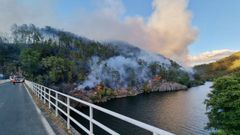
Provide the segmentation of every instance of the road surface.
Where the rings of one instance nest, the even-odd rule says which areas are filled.
[[[13,85],[10,83],[6,83],[4,84],[0,84],[0,135],[47,135],[48,133],[45,128],[41,120],[41,118],[35,107],[33,102],[31,98],[28,94],[23,85],[24,84],[19,84]]]

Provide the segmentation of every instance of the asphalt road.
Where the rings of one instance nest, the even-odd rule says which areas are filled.
[[[6,83],[4,84],[0,84],[0,135],[46,135],[48,134],[41,120],[40,116],[37,111],[34,105],[32,100],[25,89],[23,85],[24,84],[18,84],[14,85],[10,83]]]

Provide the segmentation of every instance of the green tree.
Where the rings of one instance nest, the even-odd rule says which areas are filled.
[[[177,80],[175,81],[186,86],[190,87],[189,84],[190,86],[189,82],[190,84],[190,79],[188,73],[183,73],[185,72],[181,73],[177,73],[179,74],[177,78],[176,76]]]
[[[23,50],[20,55],[21,65],[22,63],[22,68],[25,72],[25,75],[29,77],[33,76],[33,75],[38,73],[41,67],[40,62],[41,59],[40,54],[39,52],[30,48],[27,48]]]
[[[209,120],[207,127],[209,129],[213,128],[218,130],[219,131],[214,134],[236,135],[240,135],[240,127],[239,129],[240,123],[240,73],[237,74],[223,77],[215,80],[214,83],[212,92],[208,95],[208,99],[205,102],[209,111],[207,113]]]
[[[75,63],[64,58],[53,56],[45,58],[42,61],[42,63],[49,76],[51,82],[58,83],[60,81],[70,82],[71,81],[74,79],[75,71],[76,71],[76,67]]]
[[[4,43],[0,41],[0,73],[2,73],[6,75],[8,75],[12,72],[16,72],[18,67],[19,67],[19,61],[20,49],[17,45],[13,44],[10,44]]]

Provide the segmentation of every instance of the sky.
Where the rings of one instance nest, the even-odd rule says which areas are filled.
[[[192,54],[198,54],[205,51],[210,50],[214,50],[226,48],[233,50],[240,50],[240,45],[239,41],[240,37],[240,26],[239,28],[240,20],[240,7],[239,9],[240,1],[238,0],[210,0],[212,1],[206,0],[191,0],[189,6],[190,10],[194,13],[193,24],[194,26],[198,27],[199,31],[198,39],[191,45],[190,49]]]
[[[0,32],[8,31],[11,24],[33,23],[41,27],[48,25],[73,32],[89,38],[102,41],[109,40],[123,40],[146,50],[162,54],[184,65],[192,66],[196,64],[207,63],[214,61],[240,50],[239,39],[240,41],[240,13],[240,0],[163,0],[77,0],[0,0]]]
[[[190,54],[195,55],[211,50],[218,50],[225,49],[236,50],[240,50],[240,0],[190,0],[188,8],[192,12],[193,16],[192,23],[193,26],[197,27],[198,31],[198,37],[196,41],[192,43],[192,44],[189,48],[190,50]],[[132,15],[141,15],[146,18],[150,15],[152,11],[151,2],[148,0],[122,0],[125,4],[128,11],[127,14]],[[139,5],[133,5],[138,1]]]

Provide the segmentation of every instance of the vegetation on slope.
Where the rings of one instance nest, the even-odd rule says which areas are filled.
[[[207,114],[209,119],[209,122],[207,126],[208,129],[217,129],[217,132],[216,132],[212,134],[227,135],[239,135],[240,133],[240,127],[239,129],[240,123],[240,76],[240,72],[237,73],[219,78],[214,81],[213,89],[209,95],[208,94],[208,98],[205,102],[209,111],[208,112]]]
[[[200,76],[202,78],[206,80],[214,80],[213,90],[211,92],[208,96],[208,98],[205,102],[208,111],[207,114],[209,119],[209,123],[208,123],[206,128],[211,130],[214,132],[211,134],[222,135],[236,135],[240,134],[239,126],[240,124],[240,97],[240,52],[237,52],[228,57],[222,59],[218,61],[213,63],[196,66],[194,68]]]
[[[20,51],[20,47],[18,45],[14,44],[10,44],[1,42],[1,39],[0,41],[0,73],[8,74],[9,75],[11,71],[16,71],[17,69],[20,65],[19,59]]]
[[[115,42],[101,43],[84,38],[71,33],[55,29],[50,27],[40,28],[36,27],[33,25],[23,25],[19,26],[15,25],[12,28],[12,36],[8,39],[1,36],[0,45],[0,73],[7,75],[18,72],[22,73],[26,78],[48,86],[56,85],[69,84],[75,88],[77,87],[85,90],[90,89],[89,86],[96,86],[99,84],[104,85],[104,88],[108,89],[109,94],[109,89],[113,90],[121,87],[138,89],[138,88],[143,86],[147,81],[157,76],[160,76],[162,81],[177,82],[184,85],[189,86],[193,85],[194,80],[182,67],[175,62],[157,54],[152,54],[144,51],[138,48],[122,42]]]
[[[240,52],[237,52],[228,57],[222,59],[216,62],[215,62],[208,64],[199,65],[194,67],[195,71],[205,80],[211,80],[215,78],[219,77],[232,73],[240,71]]]

